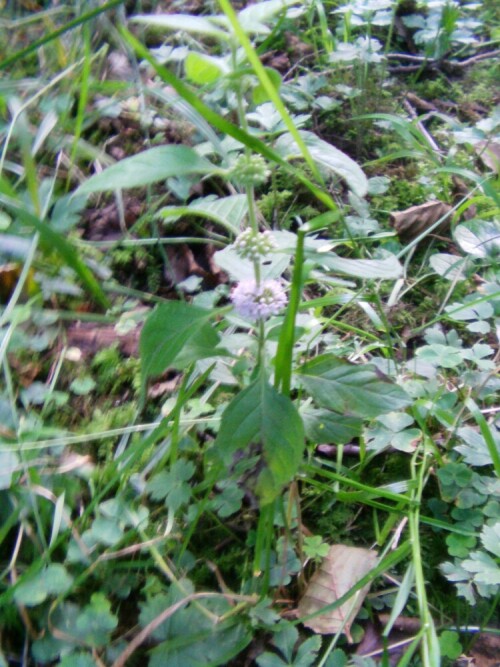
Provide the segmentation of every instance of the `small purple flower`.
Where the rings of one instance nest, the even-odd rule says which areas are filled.
[[[287,296],[281,283],[276,280],[265,280],[257,284],[255,280],[247,280],[239,282],[233,289],[230,298],[237,313],[243,317],[254,321],[267,318],[273,315],[277,315],[287,305]]]

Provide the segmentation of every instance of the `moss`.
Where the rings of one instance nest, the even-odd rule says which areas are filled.
[[[96,355],[91,365],[96,381],[96,388],[101,395],[115,395],[120,393],[127,389],[132,388],[135,394],[138,391],[139,385],[140,363],[138,359],[132,358],[123,358],[118,349],[117,344],[110,347],[100,350]]]

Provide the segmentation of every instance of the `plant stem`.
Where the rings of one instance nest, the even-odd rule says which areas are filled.
[[[427,474],[427,461],[431,459],[431,450],[427,448],[426,442],[424,438],[421,450],[416,452],[411,462],[412,478],[414,485],[411,496],[413,502],[409,505],[408,520],[412,553],[412,560],[415,570],[415,585],[422,630],[422,636],[421,655],[423,667],[440,667],[440,651],[433,619],[429,609],[424,575],[420,539],[420,505]],[[417,458],[422,455],[422,460],[418,468]]]

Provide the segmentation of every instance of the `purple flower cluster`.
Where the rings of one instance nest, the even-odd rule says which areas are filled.
[[[236,311],[240,316],[253,321],[265,319],[273,315],[277,315],[287,305],[287,297],[282,284],[276,280],[265,280],[257,284],[255,280],[245,280],[237,284],[233,289],[231,293],[231,300]]]

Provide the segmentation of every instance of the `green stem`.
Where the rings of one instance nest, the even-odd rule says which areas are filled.
[[[298,230],[297,235],[297,241],[289,305],[284,320],[279,339],[275,363],[275,386],[277,390],[281,384],[281,390],[283,394],[287,396],[290,394],[291,385],[293,354],[293,349],[295,338],[295,322],[300,303],[303,279],[304,246],[305,240],[305,232]]]
[[[422,638],[421,655],[423,667],[440,667],[440,653],[434,623],[428,604],[422,558],[420,539],[420,503],[426,479],[427,461],[431,453],[428,449],[424,440],[421,451],[417,451],[412,460],[411,466],[414,485],[412,496],[413,503],[409,507],[408,521],[412,554],[412,560],[415,570],[415,585],[422,630]],[[423,453],[423,460],[417,469],[417,457]]]

